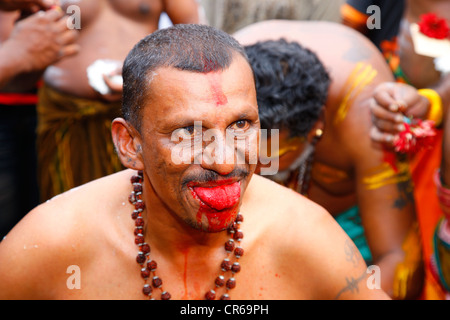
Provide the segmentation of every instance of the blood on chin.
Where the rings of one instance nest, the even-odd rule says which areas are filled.
[[[234,221],[239,211],[240,189],[240,183],[233,183],[235,184],[220,187],[208,188],[195,187],[190,189],[192,196],[199,204],[199,208],[196,217],[197,225],[207,232],[219,232],[227,229]]]
[[[212,233],[216,232],[220,232],[228,229],[233,223],[238,213],[238,208],[234,208],[232,209],[228,209],[219,213],[200,209],[197,213],[196,218],[197,225],[201,227],[203,231]]]

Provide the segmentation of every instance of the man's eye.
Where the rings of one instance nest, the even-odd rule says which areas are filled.
[[[175,130],[173,134],[175,139],[175,141],[193,139],[197,132],[196,128],[193,126],[189,126],[187,127],[180,128],[176,130]]]
[[[194,126],[189,126],[181,129],[185,131],[183,132],[187,135],[193,135],[195,133],[195,129]]]
[[[247,130],[250,126],[250,122],[246,120],[239,120],[232,124],[231,129],[238,131],[243,131]]]

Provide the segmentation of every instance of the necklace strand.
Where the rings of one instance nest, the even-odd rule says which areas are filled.
[[[145,204],[142,199],[143,185],[142,187],[143,177],[143,171],[138,171],[137,175],[131,176],[131,181],[133,189],[129,197],[129,201],[135,208],[131,215],[132,218],[135,222],[135,244],[140,248],[135,261],[141,266],[141,276],[144,280],[144,284],[142,292],[148,298],[154,300],[154,289],[158,289],[161,293],[160,300],[171,300],[171,294],[163,289],[163,280],[157,276],[156,271],[158,267],[156,261],[150,259],[151,247],[145,242],[144,233],[144,227],[145,223],[142,214],[145,209]],[[220,273],[216,278],[214,282],[214,289],[207,291],[204,297],[207,300],[216,300],[216,289],[225,288],[225,293],[220,296],[220,300],[230,300],[229,292],[236,287],[236,283],[235,274],[241,271],[241,266],[238,261],[244,255],[244,250],[240,245],[244,235],[239,227],[243,220],[242,214],[238,213],[233,224],[229,227],[227,231],[230,236],[229,240],[225,242],[224,248],[226,253],[226,257],[222,262],[220,266]],[[231,277],[225,280],[228,273],[231,273]],[[235,259],[232,264],[233,255]]]

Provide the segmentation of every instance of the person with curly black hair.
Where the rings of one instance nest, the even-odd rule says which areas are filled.
[[[303,194],[327,209],[356,244],[366,263],[380,268],[382,288],[396,299],[414,298],[419,296],[423,281],[423,268],[420,251],[420,241],[416,232],[415,206],[408,163],[396,157],[394,153],[378,148],[372,144],[370,137],[371,120],[369,107],[373,90],[378,84],[393,80],[392,74],[376,47],[356,31],[341,25],[332,23],[272,20],[256,23],[237,32],[235,36],[245,47],[254,72],[261,125],[261,129],[279,129],[279,135],[267,136],[267,150],[277,150],[271,146],[279,143],[278,152],[260,156],[261,175],[267,163],[278,160],[279,173],[268,177]],[[353,260],[353,252],[348,250],[348,259]]]

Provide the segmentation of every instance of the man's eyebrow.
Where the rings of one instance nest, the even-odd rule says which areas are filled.
[[[235,118],[238,120],[240,120],[248,118],[256,115],[257,113],[256,111],[248,112],[249,111],[241,113]]]
[[[192,126],[194,126],[195,122],[202,122],[202,120],[201,119],[185,118],[178,118],[172,121],[171,121],[163,126],[163,130],[165,130],[172,131],[176,129],[181,128]]]

